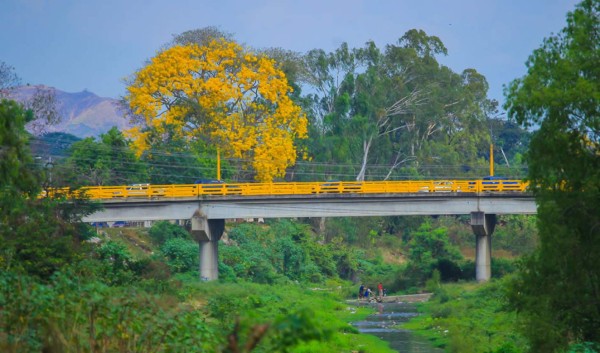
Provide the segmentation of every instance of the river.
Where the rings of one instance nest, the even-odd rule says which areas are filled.
[[[378,313],[368,316],[364,321],[354,322],[353,324],[362,333],[374,335],[389,343],[391,348],[402,353],[444,353],[444,350],[434,347],[425,339],[420,337],[408,330],[398,329],[392,327],[407,321],[411,318],[418,315],[415,304],[403,302],[391,302],[389,303],[382,303],[360,304],[363,305],[371,305],[377,309]]]

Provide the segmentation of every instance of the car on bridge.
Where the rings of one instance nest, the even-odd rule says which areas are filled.
[[[443,181],[435,181],[431,182],[431,185],[423,186],[419,188],[418,192],[459,192],[461,191],[460,186],[455,186],[453,182],[451,181],[447,181],[441,180]]]
[[[131,184],[126,188],[125,192],[121,191],[116,191],[113,193],[113,197],[139,197],[164,196],[165,192],[163,188],[154,188],[148,183],[139,183],[135,184]]]

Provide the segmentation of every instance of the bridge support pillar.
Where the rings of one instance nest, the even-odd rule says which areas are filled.
[[[476,238],[476,279],[478,282],[489,281],[491,278],[491,236],[494,230],[496,222],[496,214],[486,214],[483,212],[471,212],[471,225]]]
[[[201,280],[209,281],[218,279],[218,243],[224,231],[225,219],[207,219],[206,217],[194,216],[191,221],[191,232],[193,237],[199,242],[200,250],[200,263],[199,267]]]

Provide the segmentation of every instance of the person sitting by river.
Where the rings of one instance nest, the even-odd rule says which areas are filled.
[[[368,301],[369,299],[369,295],[370,297],[371,292],[370,288],[367,288],[364,294],[364,298]]]

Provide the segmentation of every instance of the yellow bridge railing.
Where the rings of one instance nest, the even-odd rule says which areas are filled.
[[[92,199],[154,198],[176,198],[239,195],[243,196],[294,195],[343,194],[349,193],[362,194],[407,193],[451,193],[510,192],[525,192],[528,184],[519,180],[430,180],[428,181],[383,181],[345,182],[338,181],[324,182],[305,182],[245,183],[193,184],[171,185],[136,184],[127,186],[106,186],[84,187],[79,190]],[[64,193],[69,192],[68,189],[57,189],[52,192]]]

